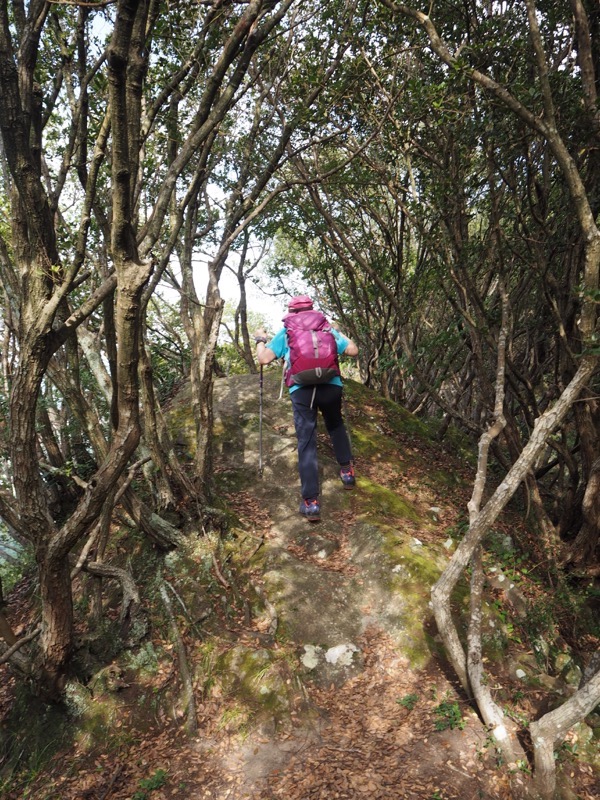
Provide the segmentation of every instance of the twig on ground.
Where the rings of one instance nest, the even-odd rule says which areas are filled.
[[[213,551],[212,556],[212,560],[216,575],[219,581],[224,587],[224,588],[229,589],[230,585],[224,577],[220,569],[216,556]]]
[[[244,562],[245,567],[252,559],[264,544],[264,535],[260,539],[260,540],[256,546],[253,550],[247,557]]]
[[[123,770],[123,765],[119,763],[113,773],[107,786],[104,790],[99,796],[98,800],[105,800],[111,793],[115,783]]]

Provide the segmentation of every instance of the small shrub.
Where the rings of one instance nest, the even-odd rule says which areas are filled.
[[[166,782],[166,771],[162,769],[157,769],[155,773],[149,778],[140,780],[138,784],[141,788],[132,795],[132,800],[147,800],[149,792],[164,786]]]
[[[463,730],[466,724],[463,718],[458,702],[454,701],[444,700],[433,710],[436,716],[435,729],[438,731],[459,729]]]
[[[408,694],[397,700],[397,703],[405,708],[410,711],[414,708],[419,698],[417,694],[412,693]]]

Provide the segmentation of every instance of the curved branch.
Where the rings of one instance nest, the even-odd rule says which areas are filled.
[[[132,576],[127,570],[101,562],[88,562],[83,564],[83,570],[95,576],[108,578],[116,580],[120,583],[123,594],[123,602],[120,617],[120,621],[123,626],[131,617],[140,604],[140,595]]]
[[[14,657],[21,648],[38,636],[41,632],[41,626],[39,626],[31,632],[17,641],[0,655],[0,665],[12,659],[17,667],[19,669],[24,672],[29,672],[29,664],[28,660],[21,656],[15,660]]]

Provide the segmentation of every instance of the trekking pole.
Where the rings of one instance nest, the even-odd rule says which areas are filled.
[[[343,387],[342,394],[342,412],[344,424],[348,437],[348,441],[350,445],[350,449],[354,457],[352,446],[352,441],[350,427],[348,421],[348,407],[346,399],[346,393]]]
[[[263,473],[263,449],[262,434],[263,412],[263,366],[261,363],[259,373],[259,464],[258,468],[259,476],[262,477]]]
[[[285,359],[282,359],[282,372],[280,389],[279,398],[277,399],[281,400],[283,398],[284,384],[285,372],[286,366]]]

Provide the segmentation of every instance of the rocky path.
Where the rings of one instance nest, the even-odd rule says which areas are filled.
[[[299,800],[370,797],[374,800],[394,798],[508,798],[506,781],[487,749],[485,730],[439,667],[430,650],[428,594],[430,581],[447,559],[439,499],[433,492],[416,503],[408,490],[395,505],[384,482],[394,482],[393,462],[357,456],[358,488],[351,493],[342,489],[325,434],[320,434],[323,522],[310,525],[297,514],[298,499],[295,442],[289,399],[277,400],[277,383],[267,380],[264,402],[263,437],[264,475],[258,476],[256,461],[258,444],[251,420],[256,413],[251,390],[232,391],[231,383],[224,384],[217,406],[223,425],[219,468],[230,474],[237,469],[246,484],[232,499],[240,514],[249,506],[257,509],[257,523],[251,533],[263,537],[260,583],[285,633],[285,643],[297,659],[293,667],[305,697],[290,726],[268,737],[256,733],[240,747],[232,747],[225,762],[235,777],[236,788],[230,797]],[[464,711],[460,729],[436,730],[436,710],[444,700]],[[225,421],[235,419],[250,432],[245,436],[242,463],[239,432],[227,431]]]

